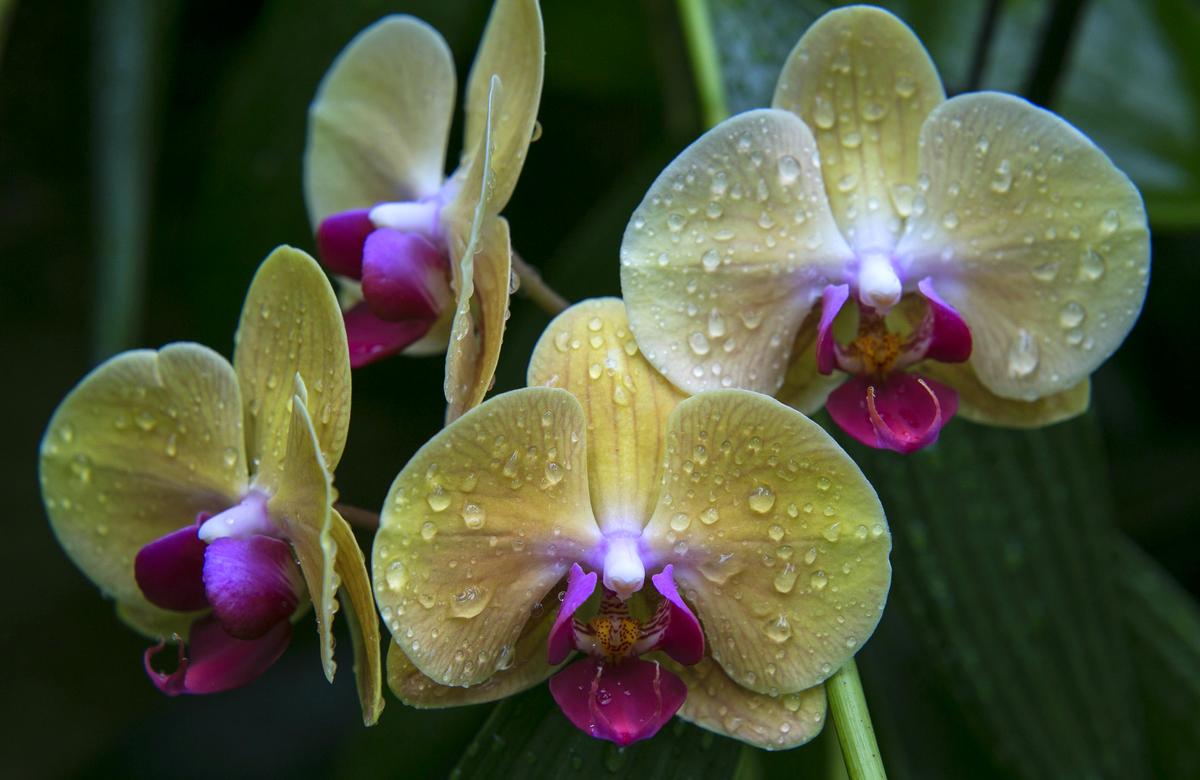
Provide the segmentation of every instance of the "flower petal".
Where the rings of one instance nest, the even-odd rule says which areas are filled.
[[[815,349],[819,332],[819,319],[822,309],[812,311],[799,330],[792,351],[792,359],[784,379],[784,383],[774,395],[777,399],[808,416],[813,414],[823,407],[830,393],[847,379],[847,375],[835,369],[828,375],[821,374],[818,368]],[[843,315],[835,319],[834,332],[839,331],[838,325],[844,317],[853,314],[854,307],[843,307]]]
[[[822,305],[815,347],[815,353],[818,373],[828,375],[835,369],[837,357],[836,352],[837,347],[833,332],[833,323],[849,296],[849,284],[836,285],[827,285],[822,294]]]
[[[1001,397],[1031,401],[1069,389],[1091,374],[1121,344],[1140,312],[1149,280],[1150,244],[1144,208],[1137,189],[1094,144],[1064,120],[1021,99],[998,93],[975,93],[955,97],[933,112],[923,128],[921,166],[929,181],[926,212],[914,218],[896,253],[916,277],[931,275],[941,294],[965,318],[974,342],[971,362],[982,385]]]
[[[370,234],[363,247],[362,287],[364,298],[374,315],[390,321],[425,320],[431,324],[437,320],[449,301],[450,293],[447,282],[449,270],[447,262],[442,253],[423,237],[417,234],[400,233],[389,229],[379,229]]]
[[[370,726],[376,723],[385,705],[382,695],[382,669],[379,624],[363,553],[355,540],[352,529],[335,509],[331,509],[329,522],[321,539],[323,551],[334,560],[336,580],[325,579],[330,598],[339,587],[349,597],[339,599],[342,610],[346,616],[355,655],[354,671],[365,725]]]
[[[472,167],[482,137],[491,134],[494,147],[489,164],[492,173],[488,209],[491,214],[499,214],[507,203],[519,177],[534,130],[542,89],[544,66],[544,31],[537,0],[496,0],[467,81],[465,104],[466,120],[461,168]],[[503,100],[496,106],[498,116],[504,117],[490,133],[484,129],[488,126],[489,96],[493,74],[503,83]]]
[[[709,656],[694,666],[683,666],[660,654],[654,654],[653,658],[660,661],[664,667],[680,677],[687,686],[687,699],[677,713],[680,718],[713,732],[727,736],[766,750],[785,750],[804,744],[817,736],[826,722],[826,698],[824,686],[819,685],[796,692],[774,696],[754,692],[731,680]]]
[[[384,321],[372,313],[366,302],[362,302],[343,314],[344,324],[348,342],[348,355],[351,368],[359,368],[398,353],[420,340],[431,328],[432,323],[426,320],[412,320],[396,322]]]
[[[465,688],[440,684],[418,671],[393,637],[388,653],[388,682],[392,692],[406,704],[418,708],[434,708],[487,703],[521,692],[543,681],[561,668],[562,664],[548,665],[546,649],[555,611],[545,607],[540,617],[530,617],[511,653],[503,659],[498,659],[498,670],[484,682]],[[558,602],[553,592],[545,599],[552,604]],[[565,593],[561,584],[556,589],[559,595]]]
[[[205,593],[223,630],[231,637],[244,640],[259,639],[278,623],[291,617],[297,606],[304,587],[287,543],[266,536],[256,535],[245,539],[218,538],[206,547],[203,564]]]
[[[612,741],[622,748],[638,740],[650,738],[667,723],[684,702],[688,691],[681,679],[658,663],[629,658],[618,664],[612,664],[598,658],[588,658],[570,665],[550,679],[549,687],[556,701],[573,724],[591,736]]]
[[[288,646],[293,630],[289,620],[281,621],[260,638],[247,641],[234,638],[225,633],[215,616],[205,616],[194,623],[188,636],[188,657],[182,692],[197,694],[215,693],[239,687],[253,681],[275,662]]]
[[[646,650],[655,649],[661,651],[684,666],[699,663],[704,654],[704,638],[699,622],[679,594],[673,576],[673,565],[669,564],[661,572],[651,577],[655,589],[663,596],[662,606],[658,609],[665,612],[665,620],[663,629]]]
[[[903,353],[904,363],[897,361],[895,368],[902,368],[924,359],[947,363],[961,363],[969,359],[972,349],[972,339],[969,329],[959,313],[939,296],[934,288],[932,280],[927,277],[917,284],[925,303],[924,313],[914,330],[904,342]]]
[[[663,562],[675,562],[674,577],[702,622],[711,654],[737,683],[756,691],[789,693],[813,686],[827,678],[869,638],[881,615],[890,582],[890,536],[879,499],[856,465],[817,424],[771,398],[745,391],[720,390],[703,393],[678,404],[668,424],[668,457],[663,496],[642,537]]]
[[[976,423],[1011,428],[1036,428],[1071,419],[1086,411],[1090,401],[1090,379],[1085,378],[1074,387],[1031,402],[1001,398],[993,393],[981,383],[970,364],[947,364],[927,361],[917,365],[913,370],[920,375],[934,379],[958,392],[958,416]]]
[[[361,279],[364,245],[370,234],[376,231],[376,227],[369,217],[369,209],[364,208],[334,213],[323,219],[317,227],[316,238],[320,262],[332,272],[355,280]]]
[[[500,395],[450,424],[421,448],[398,475],[385,502],[372,558],[375,597],[390,631],[419,670],[442,685],[474,685],[487,679],[509,659],[531,610],[566,573],[569,562],[580,559],[600,538],[588,498],[588,476],[585,458],[587,422],[577,400],[561,389],[529,388]]]
[[[294,375],[300,373],[312,393],[308,399],[325,463],[332,472],[341,458],[349,423],[350,405],[350,368],[345,329],[335,295],[323,271],[305,252],[283,245],[272,252],[260,266],[247,293],[235,341],[234,361],[245,406],[247,451],[252,463],[258,464],[253,483],[272,493],[281,480],[281,457],[286,453]]]
[[[588,427],[587,469],[592,508],[602,531],[640,531],[652,513],[660,488],[661,463],[665,454],[664,432],[669,413],[684,396],[651,368],[628,329],[625,308],[620,299],[603,298],[584,301],[569,308],[552,321],[536,344],[527,373],[527,384],[565,388],[582,404]]]
[[[583,605],[594,592],[596,587],[598,576],[596,572],[585,574],[577,563],[572,565],[568,575],[568,582],[564,597],[550,632],[547,645],[548,663],[556,665],[563,663],[574,649],[574,614],[579,607]]]
[[[236,376],[226,360],[208,348],[194,344],[172,344],[157,352],[147,350],[122,353],[96,368],[69,393],[56,410],[41,441],[39,471],[43,498],[52,529],[67,555],[103,592],[156,623],[163,613],[146,600],[135,581],[135,557],[147,545],[183,527],[193,528],[198,512],[217,512],[237,503],[247,485],[240,398]]]
[[[902,219],[912,212],[918,173],[918,141],[923,120],[946,97],[938,73],[923,45],[904,22],[886,10],[863,5],[830,11],[810,26],[790,55],[781,72],[772,105],[799,115],[816,136],[832,213],[848,241],[857,251],[888,251],[897,243]]]
[[[441,186],[448,134],[454,106],[456,79],[452,56],[443,38],[432,27],[413,17],[393,14],[359,33],[336,58],[321,82],[309,111],[309,131],[304,161],[304,183],[309,215],[315,230],[331,213],[371,207],[382,202],[415,200],[435,194]]]
[[[703,389],[733,386],[770,393],[780,387],[797,329],[827,284],[845,282],[851,254],[830,213],[812,134],[805,125],[789,112],[767,109],[743,113],[721,123],[692,144],[659,175],[627,226],[620,251],[622,287],[633,331],[651,363],[672,382],[691,394]]]
[[[138,551],[134,561],[135,578],[139,589],[150,603],[163,609],[184,612],[206,609],[209,605],[204,592],[203,569],[206,545],[198,536],[196,525],[181,528],[149,543]]]
[[[833,392],[829,398],[826,407],[837,424],[852,437],[869,447],[894,450],[904,453],[913,452],[936,441],[938,432],[954,415],[958,408],[958,397],[954,390],[931,379],[922,380],[917,374],[895,373],[884,382],[857,376]]]

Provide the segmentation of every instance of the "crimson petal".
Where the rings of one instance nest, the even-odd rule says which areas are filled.
[[[822,309],[816,344],[816,358],[818,371],[823,375],[829,375],[836,366],[837,346],[832,333],[832,323],[849,297],[849,284],[826,286],[822,294]]]
[[[257,640],[245,641],[229,637],[213,615],[207,615],[193,622],[189,636],[190,658],[185,655],[183,644],[179,644],[179,667],[170,675],[154,671],[150,664],[150,658],[164,647],[163,643],[147,650],[144,655],[145,668],[153,683],[164,693],[168,695],[216,693],[245,685],[260,675],[276,661],[286,648],[292,635],[292,625],[286,621],[280,622],[265,635]]]
[[[362,255],[362,288],[364,299],[374,314],[385,321],[436,320],[450,300],[450,291],[447,283],[448,263],[442,253],[423,236],[387,229],[379,229],[367,236]]]
[[[969,359],[972,351],[972,339],[970,331],[964,320],[953,307],[941,298],[935,290],[931,278],[927,277],[918,284],[918,289],[926,299],[926,309],[921,321],[904,345],[904,365],[910,365],[924,359],[930,359],[947,363],[963,362]]]
[[[568,582],[563,601],[548,638],[548,661],[552,666],[563,662],[574,648],[574,627],[573,614],[594,592],[597,581],[597,574],[593,572],[585,575],[578,564],[573,564],[568,575]]]
[[[669,564],[658,574],[652,576],[652,582],[664,599],[665,611],[660,607],[663,623],[661,631],[651,646],[638,650],[638,655],[656,649],[664,652],[676,661],[686,666],[694,665],[702,659],[704,651],[704,637],[698,620],[679,595],[673,576],[673,564]],[[652,631],[661,618],[657,615],[645,628]]]
[[[197,519],[197,525],[188,526],[166,535],[142,547],[135,557],[134,566],[135,579],[146,600],[163,609],[184,612],[202,609],[208,606],[202,576],[206,544],[198,538],[198,527],[209,515],[202,512]]]
[[[369,209],[359,209],[332,214],[322,221],[318,228],[316,237],[319,257],[322,263],[333,272],[354,279],[360,279],[362,272],[364,245],[367,238],[376,228],[369,218]]]
[[[904,373],[896,373],[883,382],[857,377],[839,387],[829,397],[825,406],[836,423],[853,438],[870,447],[908,453],[918,450],[936,441],[939,431],[958,410],[958,392],[935,381]]]
[[[433,325],[433,321],[415,320],[396,322],[384,321],[373,314],[364,301],[343,314],[348,340],[350,363],[353,368],[358,368],[399,353],[425,335]]]
[[[264,636],[277,624],[288,619],[296,609],[302,588],[297,566],[290,548],[285,542],[255,534],[245,539],[218,538],[210,544],[204,554],[203,575],[206,596],[224,631],[231,637],[242,640],[254,640]]]
[[[593,737],[609,740],[622,747],[652,736],[673,717],[687,697],[687,687],[679,677],[655,663],[636,659],[627,659],[618,664],[610,664],[599,658],[589,658],[572,664],[549,680],[549,686],[552,694],[566,716],[576,726]]]

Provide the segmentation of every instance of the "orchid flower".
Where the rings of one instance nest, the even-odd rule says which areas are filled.
[[[1149,279],[1149,239],[1143,203],[1136,188],[1095,145],[1064,120],[1017,97],[985,91],[947,99],[931,59],[910,29],[886,10],[857,6],[827,12],[807,31],[785,62],[771,108],[740,114],[714,127],[676,158],[655,181],[626,229],[621,252],[623,288],[633,332],[653,366],[687,393],[718,387],[741,387],[773,394],[805,414],[825,406],[842,429],[869,446],[908,452],[931,443],[955,411],[979,423],[1030,428],[1069,418],[1088,408],[1090,374],[1119,347],[1140,312]]]
[[[335,669],[331,629],[338,587],[345,587],[364,720],[370,726],[382,710],[379,634],[364,559],[347,524],[333,508],[332,474],[342,454],[350,416],[350,370],[347,345],[334,292],[317,263],[301,251],[281,246],[262,263],[248,291],[237,333],[233,365],[209,348],[190,342],[122,353],[93,370],[58,406],[41,444],[40,473],[43,497],[53,530],[70,559],[116,603],[118,616],[138,632],[161,641],[145,653],[144,666],[153,683],[167,695],[212,693],[243,685],[265,671],[284,651],[310,597],[315,604],[324,673],[332,681]],[[155,671],[149,661],[172,635],[179,644],[179,668],[169,676]]]
[[[421,449],[398,475],[385,502],[372,558],[376,600],[392,638],[388,659],[390,687],[403,701],[419,707],[485,702],[532,686],[553,674],[550,689],[569,719],[587,733],[622,744],[651,736],[675,713],[702,726],[765,748],[798,746],[819,732],[826,708],[822,683],[862,646],[879,620],[890,582],[890,537],[878,497],[852,461],[816,424],[768,396],[741,390],[718,390],[687,398],[650,367],[631,335],[620,299],[598,299],[574,305],[551,323],[534,350],[528,373],[530,387],[497,396],[448,426]],[[558,671],[573,650],[587,657]]]
[[[448,350],[445,385],[449,421],[478,404],[491,385],[508,311],[512,254],[507,221],[498,216],[512,194],[533,134],[542,85],[544,49],[542,23],[537,0],[497,0],[467,81],[464,148],[458,168],[446,179],[443,168],[456,91],[455,69],[447,43],[432,27],[409,15],[388,16],[360,33],[339,55],[320,84],[310,111],[304,178],[307,203],[322,263],[339,277],[352,366],[359,367],[402,351],[415,356]]]

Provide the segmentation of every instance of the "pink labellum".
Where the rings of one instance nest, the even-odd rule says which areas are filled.
[[[833,322],[849,296],[849,284],[825,286],[822,296],[822,309],[815,350],[818,370],[822,375],[829,375],[836,366],[837,360],[837,345],[833,336],[832,329]]]
[[[202,512],[197,518],[197,524],[182,528],[145,545],[135,556],[134,565],[135,580],[146,599],[162,609],[184,612],[202,609],[208,606],[202,574],[206,544],[198,538],[198,527],[209,515]]]
[[[839,387],[829,397],[825,406],[836,423],[853,438],[870,447],[910,453],[936,442],[939,431],[958,410],[958,392],[935,381],[904,373],[895,373],[883,382],[857,377]]]
[[[552,666],[563,662],[575,648],[574,612],[587,601],[594,591],[597,583],[597,574],[593,572],[585,575],[578,564],[573,564],[569,572],[566,592],[548,639],[548,661]]]
[[[651,578],[655,587],[664,598],[653,618],[641,627],[645,635],[635,646],[635,653],[639,655],[654,650],[661,650],[681,664],[690,666],[697,663],[702,659],[704,651],[704,636],[698,620],[679,595],[673,576],[673,564],[668,564],[663,571]]]
[[[243,640],[254,640],[266,635],[275,625],[290,618],[298,603],[303,587],[290,547],[284,542],[264,536],[252,536],[246,539],[218,538],[209,545],[204,555],[203,576],[206,596],[220,625],[230,637]]]
[[[318,228],[316,237],[318,252],[321,262],[333,272],[354,279],[361,278],[363,258],[364,243],[369,235],[377,229],[369,217],[369,209],[359,209],[332,214],[322,221]]]
[[[895,368],[902,368],[925,359],[932,359],[940,362],[951,363],[963,362],[969,359],[972,349],[972,339],[969,328],[957,311],[940,297],[934,289],[931,278],[927,278],[918,283],[918,289],[926,299],[926,309],[921,321],[905,342],[902,356],[896,363]]]
[[[436,320],[450,300],[450,291],[447,283],[448,263],[442,253],[424,237],[411,233],[403,233],[385,228],[373,232],[367,237],[362,254],[362,292],[367,305],[376,316],[387,321]]]
[[[384,321],[372,313],[364,301],[343,314],[348,340],[350,363],[353,368],[358,368],[399,353],[425,335],[433,325],[433,321],[419,320],[396,322]]]
[[[594,737],[609,740],[622,747],[652,736],[673,717],[686,699],[687,689],[682,680],[656,663],[630,658],[614,665],[597,658],[589,658],[572,664],[549,680],[549,687],[557,703],[571,722],[583,731]]]
[[[153,683],[167,696],[214,693],[239,687],[255,679],[274,663],[287,647],[292,634],[292,625],[286,621],[281,622],[259,639],[248,641],[239,640],[228,636],[214,617],[209,615],[193,621],[189,638],[190,656],[185,655],[184,645],[180,643],[178,652],[179,666],[171,675],[155,671],[150,664],[151,658],[165,647],[165,642],[146,650],[143,658],[145,670]]]

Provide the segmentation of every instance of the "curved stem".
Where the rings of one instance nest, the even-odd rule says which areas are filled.
[[[333,507],[350,525],[372,531],[378,530],[379,526],[379,514],[370,511],[342,503],[335,503]]]
[[[886,780],[886,774],[883,766],[857,668],[852,657],[825,684],[831,713],[836,726],[848,775],[851,780]]]
[[[555,316],[570,306],[569,302],[550,287],[542,278],[537,269],[527,263],[514,251],[512,255],[512,268],[520,282],[518,291],[528,298],[550,315]]]
[[[706,129],[713,127],[729,116],[716,42],[706,0],[677,0],[680,18],[686,39]]]

